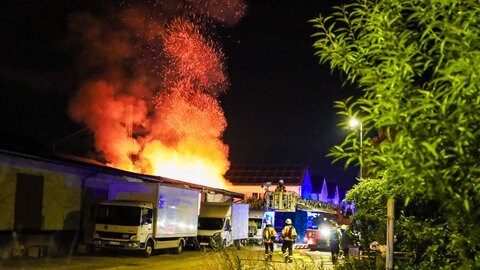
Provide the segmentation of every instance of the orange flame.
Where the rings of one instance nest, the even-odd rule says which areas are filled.
[[[221,188],[226,188],[226,182],[222,175],[227,168],[221,167],[229,164],[216,163],[207,156],[196,155],[195,153],[189,153],[189,149],[184,149],[188,152],[179,152],[183,150],[169,148],[162,144],[158,141],[154,141],[145,148],[143,153],[143,157],[151,161],[153,174],[169,178],[178,179],[193,183],[200,183],[207,186]]]
[[[218,95],[227,89],[228,81],[225,72],[223,53],[211,40],[204,36],[198,28],[186,18],[171,19],[167,27],[162,27],[168,20],[161,15],[155,16],[144,7],[133,6],[108,19],[100,19],[84,14],[73,16],[70,30],[82,33],[84,51],[81,55],[82,65],[90,74],[92,69],[98,72],[95,77],[84,83],[70,105],[69,112],[74,120],[87,124],[94,132],[96,150],[111,166],[131,171],[161,176],[218,188],[226,188],[228,183],[223,176],[229,168],[228,147],[221,140],[227,124],[223,111],[217,99]],[[138,34],[143,28],[144,34]]]

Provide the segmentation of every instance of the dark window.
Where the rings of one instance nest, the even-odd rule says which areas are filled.
[[[203,230],[219,230],[223,228],[224,219],[220,218],[199,218],[198,225],[198,229]]]
[[[17,175],[15,201],[15,221],[14,226],[16,231],[40,231],[42,226],[43,191],[44,181],[44,176],[23,174],[18,173]]]
[[[141,208],[139,207],[124,206],[110,205],[99,205],[96,212],[96,217],[95,221],[99,224],[115,225],[132,226],[140,226],[140,220]]]

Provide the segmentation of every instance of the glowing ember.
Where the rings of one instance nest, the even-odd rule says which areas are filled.
[[[216,97],[228,88],[222,52],[195,24],[173,11],[171,2],[166,10],[159,10],[161,6],[151,8],[132,5],[109,17],[100,19],[88,14],[76,14],[69,25],[75,37],[82,37],[81,66],[87,79],[71,103],[69,110],[73,120],[87,124],[94,132],[96,149],[109,165],[127,170],[166,177],[214,187],[226,188],[227,183],[223,176],[229,167],[228,148],[221,139],[227,124],[221,107]],[[226,9],[232,2],[228,1],[221,8]],[[175,19],[169,18],[166,14],[175,14]]]
[[[165,51],[170,58],[170,70],[171,74],[168,74],[167,81],[171,80],[175,81],[180,80],[189,80],[194,83],[196,88],[206,91],[211,91],[211,94],[215,94],[226,89],[227,85],[227,79],[224,73],[223,55],[219,49],[217,49],[213,43],[202,36],[196,26],[192,23],[183,18],[173,20],[164,38]]]
[[[187,0],[187,2],[193,6],[197,12],[229,26],[232,26],[240,20],[243,16],[245,12],[246,7],[245,3],[241,0]]]

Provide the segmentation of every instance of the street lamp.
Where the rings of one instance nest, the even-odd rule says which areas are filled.
[[[360,121],[356,118],[351,118],[349,121],[349,126],[356,129],[357,128],[359,129],[360,139],[360,158],[361,160],[362,159],[363,145],[363,126],[361,121]],[[362,162],[360,159],[360,178],[361,180],[363,176],[363,171],[361,163]]]
[[[394,251],[393,253],[394,235],[394,198],[388,198],[387,203],[387,223],[386,244],[387,248],[386,253],[386,269],[390,270],[393,269],[393,257]],[[360,138],[360,159],[362,159],[363,145],[363,127],[361,122],[356,118],[351,118],[349,121],[349,126],[352,128],[359,128]],[[360,160],[360,179],[362,179],[362,166]]]

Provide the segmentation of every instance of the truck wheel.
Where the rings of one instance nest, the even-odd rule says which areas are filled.
[[[239,249],[240,251],[242,244],[242,240],[234,240],[234,245],[238,251]]]
[[[173,253],[176,254],[180,254],[183,250],[183,242],[184,241],[180,240],[177,247],[173,250]]]
[[[212,237],[210,237],[209,240],[210,247],[215,251],[218,251],[220,248],[220,243],[216,243],[218,242]]]
[[[146,258],[150,257],[152,253],[154,248],[153,247],[153,241],[149,240],[148,241],[146,244],[146,246],[144,252],[144,257]]]
[[[223,240],[220,247],[220,250],[225,250],[226,248],[226,240]]]

